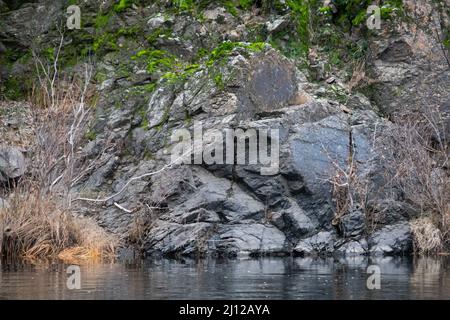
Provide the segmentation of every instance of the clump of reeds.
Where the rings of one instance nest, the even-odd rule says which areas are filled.
[[[428,217],[422,217],[415,220],[411,223],[411,229],[413,236],[414,252],[420,254],[433,254],[440,253],[443,249],[443,242],[442,233],[433,221]]]
[[[64,260],[104,258],[113,256],[118,242],[115,237],[107,233],[92,220],[84,217],[74,217],[70,212],[58,206],[56,201],[52,199],[45,199],[38,194],[12,196],[9,208],[0,209],[0,254],[3,259],[12,260],[20,259],[35,260],[59,257]]]

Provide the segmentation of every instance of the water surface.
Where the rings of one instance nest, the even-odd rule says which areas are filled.
[[[0,299],[450,299],[450,285],[449,258],[434,259],[430,258],[411,259],[390,257],[374,259],[362,258],[341,259],[329,258],[323,259],[301,258],[273,258],[222,260],[215,259],[197,260],[174,260],[162,259],[133,262],[81,265],[80,270],[81,289],[71,290],[67,288],[67,265],[58,263],[45,265],[2,265],[0,273]],[[367,267],[374,264],[379,265],[381,273],[381,289],[369,290],[366,284],[368,276]]]

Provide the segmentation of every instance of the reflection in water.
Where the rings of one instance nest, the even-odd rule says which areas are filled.
[[[448,258],[435,259],[423,258],[414,260],[403,258],[378,258],[357,257],[344,259],[328,258],[323,259],[303,258],[275,258],[228,260],[210,259],[197,261],[193,260],[169,260],[165,259],[105,264],[85,265],[81,266],[81,290],[68,290],[66,284],[67,279],[66,264],[52,264],[45,266],[2,266],[0,273],[0,299],[412,299],[450,299],[450,273],[447,268]],[[366,268],[372,264],[377,264],[381,270],[381,290],[368,290],[366,286],[367,277]]]
[[[416,259],[414,262],[414,271],[411,277],[411,284],[416,289],[413,298],[418,298],[433,299],[436,295],[441,296],[448,297],[449,295],[448,291],[446,292],[450,286],[450,277],[446,275],[450,260],[450,259],[434,259],[429,257],[425,257],[420,259]],[[440,283],[440,286],[433,288],[430,284],[434,283]]]

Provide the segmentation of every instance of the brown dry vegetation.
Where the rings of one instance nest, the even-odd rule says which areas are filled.
[[[115,238],[108,234],[93,221],[87,218],[75,217],[66,208],[59,206],[54,199],[46,199],[37,193],[31,194],[25,194],[16,191],[8,209],[0,209],[0,251],[4,259],[11,260],[22,258],[33,260],[58,257],[64,260],[83,259],[92,259],[110,257],[114,255],[116,243]]]
[[[450,243],[450,202],[449,145],[445,138],[446,131],[445,122],[440,111],[436,110],[426,110],[426,112],[413,112],[396,116],[391,124],[383,124],[376,135],[373,142],[374,150],[383,157],[382,162],[386,164],[382,173],[385,181],[384,185],[374,185],[371,178],[358,171],[353,161],[349,159],[347,168],[341,168],[335,164],[335,175],[329,180],[333,187],[333,197],[335,208],[334,224],[337,225],[342,217],[355,207],[361,209],[366,214],[368,232],[372,232],[377,226],[385,212],[376,211],[369,199],[383,199],[389,202],[388,195],[392,190],[397,190],[401,193],[402,201],[416,209],[417,217],[410,223],[413,236],[415,254],[438,254],[449,249]]]
[[[419,254],[427,254],[441,252],[443,249],[443,239],[441,231],[436,226],[433,222],[429,217],[423,217],[415,220],[411,223],[411,227],[414,237],[414,251]]]
[[[394,125],[386,129],[380,137],[379,145],[388,151],[388,157],[391,161],[392,169],[386,172],[386,179],[390,185],[399,189],[406,201],[418,208],[420,216],[412,225],[416,253],[437,253],[450,244],[450,199],[449,150],[448,143],[445,138],[446,130],[442,114],[437,110],[428,110],[424,112],[418,112],[406,114],[396,117]]]
[[[16,115],[21,122],[20,127],[27,127],[26,134],[20,137],[21,146],[25,147],[29,160],[27,174],[19,180],[0,187],[0,191],[9,203],[9,207],[0,209],[0,258],[9,260],[20,259],[37,260],[57,257],[67,261],[73,261],[109,258],[114,255],[118,241],[116,237],[106,232],[91,219],[76,216],[77,208],[72,205],[70,197],[70,189],[85,171],[77,165],[77,151],[83,141],[85,131],[89,121],[89,111],[94,99],[90,85],[92,65],[85,65],[85,72],[66,81],[57,72],[57,55],[54,63],[46,63],[35,56],[37,69],[41,76],[32,93],[25,111],[22,115]]]

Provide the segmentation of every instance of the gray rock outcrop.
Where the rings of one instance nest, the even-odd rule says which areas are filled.
[[[389,225],[376,232],[369,237],[368,242],[370,249],[370,253],[376,255],[388,255],[405,254],[409,253],[412,249],[411,230],[407,223],[401,223],[393,225]]]
[[[107,230],[138,242],[145,254],[182,255],[340,255],[346,257],[361,255],[398,255],[411,253],[413,237],[408,222],[417,216],[419,209],[405,199],[402,189],[390,183],[386,174],[395,171],[390,156],[394,151],[375,146],[378,135],[393,126],[397,112],[436,108],[442,111],[444,122],[448,120],[450,97],[449,63],[437,38],[427,30],[428,25],[442,35],[446,19],[439,17],[433,4],[426,1],[404,1],[405,8],[417,18],[416,27],[411,27],[404,21],[383,24],[384,29],[363,40],[367,45],[364,94],[343,81],[339,72],[329,74],[316,58],[315,47],[308,48],[307,57],[295,58],[300,44],[292,38],[293,14],[287,5],[275,13],[266,11],[256,1],[252,10],[239,9],[239,15],[213,2],[201,8],[198,16],[167,1],[116,9],[114,1],[84,1],[85,12],[100,8],[102,15],[86,14],[84,31],[69,34],[64,45],[76,51],[81,47],[98,59],[95,78],[99,98],[89,129],[89,139],[77,153],[76,168],[89,167],[88,174],[80,176],[70,191],[74,200],[81,194],[94,198],[115,195],[102,202],[77,202],[79,213],[92,217]],[[245,145],[245,164],[237,164],[237,155],[232,155],[232,161],[173,163],[171,156],[179,141],[172,141],[174,134],[182,130],[193,138],[200,123],[202,128],[202,144],[197,151],[212,158],[222,151],[213,150],[216,134],[223,136],[226,130],[245,132],[275,130],[279,136],[267,138],[267,146],[280,146],[273,168],[260,162],[250,164],[250,148]],[[35,33],[43,34],[39,41],[59,44],[53,25],[63,14],[61,2],[47,0],[26,4],[2,15],[0,34],[0,55],[26,52]],[[22,177],[26,172],[25,158],[17,148],[0,148],[0,184]],[[0,78],[9,79],[28,73],[30,66],[25,59],[16,59],[0,66]],[[361,37],[359,27],[352,26],[351,39]],[[439,168],[439,178],[448,174],[448,168]],[[238,139],[231,141],[233,151],[238,149]],[[0,0],[0,11],[5,10],[5,1]],[[306,58],[309,68],[301,66]],[[440,127],[432,134],[442,134]]]

